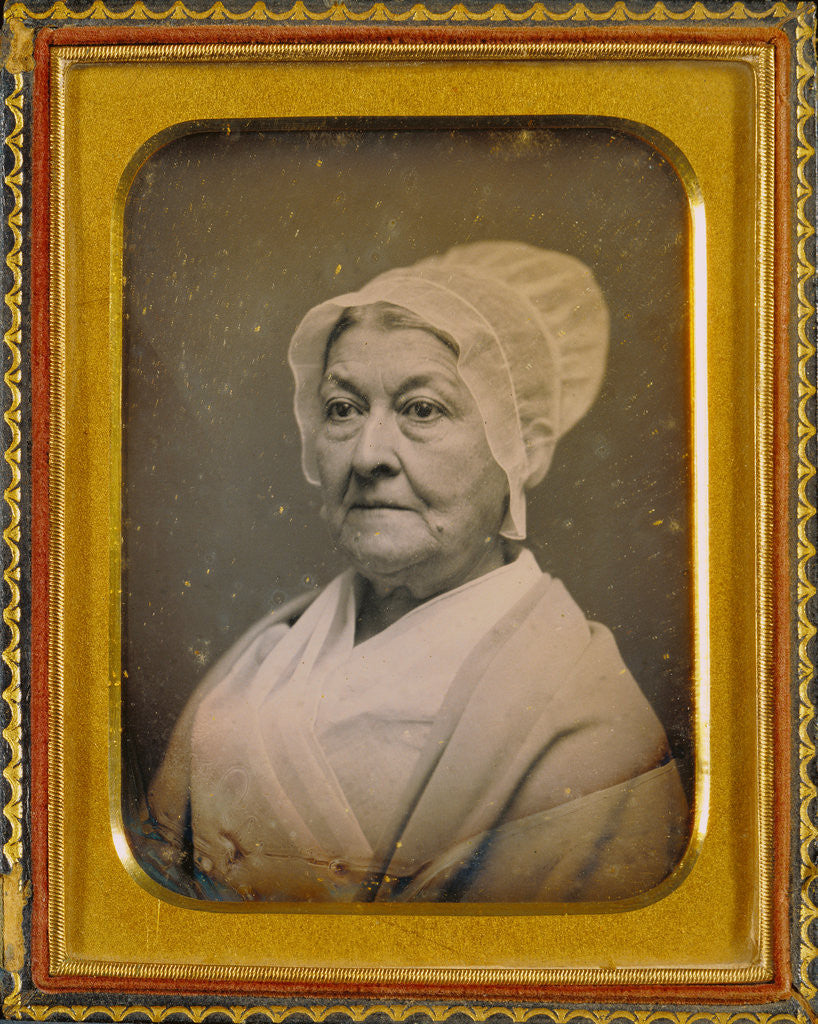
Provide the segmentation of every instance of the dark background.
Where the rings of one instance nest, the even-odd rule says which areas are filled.
[[[482,124],[469,130],[439,124],[311,126],[296,130],[259,125],[197,126],[156,151],[138,171],[125,206],[124,286],[123,715],[127,786],[139,791],[157,767],[176,716],[210,664],[257,618],[305,589],[323,586],[342,568],[318,516],[319,494],[303,480],[286,350],[295,326],[310,307],[333,295],[356,289],[380,272],[469,241],[507,238],[567,252],[590,264],[609,305],[612,323],[609,367],[601,397],[586,418],[559,443],[550,473],[528,500],[529,543],[544,570],[562,579],[587,616],[612,628],[626,662],[662,719],[690,790],[692,775],[692,721],[689,506],[688,220],[686,195],[675,173],[654,148],[610,122],[540,120],[524,124]]]

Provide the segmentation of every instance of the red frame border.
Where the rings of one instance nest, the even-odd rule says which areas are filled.
[[[791,568],[787,516],[773,516],[773,700],[774,704],[773,861],[773,981],[741,985],[589,985],[567,988],[555,985],[470,985],[313,982],[248,982],[198,981],[180,991],[179,983],[160,978],[134,979],[50,974],[49,964],[48,905],[48,701],[49,499],[48,488],[50,383],[49,313],[50,191],[50,51],[53,46],[170,43],[326,43],[385,42],[538,43],[564,40],[564,28],[481,29],[351,26],[233,25],[74,27],[40,30],[36,40],[33,108],[32,253],[32,753],[32,977],[42,992],[107,992],[198,997],[209,995],[292,998],[304,1001],[317,998],[440,999],[590,1003],[722,1003],[759,1004],[793,997],[789,921],[791,724],[789,623]],[[672,34],[660,26],[585,28],[572,33],[572,42],[694,42],[757,43],[773,45],[775,53],[775,219],[774,309],[790,310],[791,169],[790,83],[791,43],[778,26],[718,26],[674,28]],[[773,508],[789,508],[789,341],[792,325],[789,313],[776,316],[774,331],[773,420]]]

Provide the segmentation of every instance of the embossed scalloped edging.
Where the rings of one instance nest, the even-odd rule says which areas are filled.
[[[806,96],[815,75],[815,38],[802,13],[796,29],[796,53],[797,103],[796,114],[797,156],[796,177],[797,297],[797,611],[799,710],[799,781],[801,900],[800,906],[801,992],[810,999],[818,993],[813,975],[818,953],[813,934],[818,915],[814,894],[818,870],[811,847],[818,833],[810,808],[815,796],[815,789],[808,770],[816,754],[816,744],[809,727],[815,721],[815,708],[810,698],[809,686],[814,670],[808,646],[817,633],[809,614],[809,606],[817,592],[808,574],[817,551],[808,534],[808,530],[815,517],[816,510],[811,498],[816,472],[812,454],[816,432],[814,417],[816,389],[813,380],[815,369],[814,319],[815,307],[810,297],[816,271],[808,253],[816,233],[808,209],[814,216],[812,177],[815,151],[809,140],[815,129],[815,110]]]
[[[8,326],[3,336],[7,366],[2,378],[6,388],[3,418],[8,432],[9,442],[3,454],[8,470],[8,482],[3,492],[5,527],[3,531],[3,579],[5,586],[3,613],[7,642],[2,651],[2,662],[9,672],[1,695],[7,710],[7,722],[1,733],[5,742],[3,776],[7,785],[7,797],[3,810],[8,826],[8,834],[3,846],[4,870],[11,873],[3,882],[14,885],[18,881],[23,850],[22,833],[22,789],[23,777],[22,744],[20,596],[21,577],[20,554],[21,532],[21,457],[22,443],[21,420],[23,252],[23,74],[13,75],[14,88],[6,98],[4,107],[10,112],[13,126],[5,135],[4,142],[12,157],[11,167],[4,177],[8,213],[5,222],[11,241],[4,261],[11,275],[4,299],[9,316]],[[8,996],[12,1005],[19,1000],[21,981],[19,973],[10,972],[11,990]]]
[[[3,846],[3,855],[8,869],[18,863],[22,855],[22,774],[20,644],[20,595],[21,573],[20,563],[21,443],[21,333],[23,217],[23,137],[23,74],[14,75],[14,88],[4,104],[13,117],[13,128],[6,137],[5,143],[12,155],[13,164],[3,181],[12,198],[6,223],[13,241],[4,261],[11,272],[11,282],[4,301],[10,315],[10,323],[3,337],[8,363],[3,379],[7,392],[7,402],[3,416],[10,440],[3,456],[10,474],[3,493],[7,524],[3,532],[6,553],[3,572],[6,594],[3,618],[7,631],[8,642],[2,652],[2,659],[9,672],[9,680],[2,693],[8,709],[9,721],[2,733],[8,749],[8,760],[2,772],[10,792],[3,811],[11,832]]]
[[[380,1],[364,11],[355,11],[342,2],[331,3],[315,11],[299,0],[286,11],[273,10],[260,0],[243,12],[232,12],[219,0],[204,11],[191,10],[180,0],[163,10],[153,10],[140,0],[125,11],[114,11],[98,0],[82,10],[74,10],[59,0],[45,10],[33,10],[23,3],[12,3],[6,9],[6,17],[56,21],[93,19],[153,21],[171,19],[186,19],[194,21],[310,22],[465,23],[491,23],[606,21],[688,21],[782,18],[792,14],[792,8],[781,2],[775,2],[764,8],[751,7],[740,0],[727,6],[720,4],[715,8],[699,0],[683,11],[669,9],[661,0],[649,9],[639,12],[631,10],[623,0],[619,0],[607,11],[593,11],[583,2],[559,12],[538,1],[525,11],[516,11],[499,2],[483,11],[470,10],[463,4],[457,4],[443,12],[433,12],[419,2],[406,7],[399,2],[389,5]],[[808,3],[801,3],[799,10],[808,8]]]
[[[390,1020],[397,1022],[444,1022],[456,1017],[464,1017],[479,1024],[500,1017],[522,1024],[535,1021],[539,1024],[813,1024],[798,1006],[791,1011],[778,1009],[738,1011],[698,1009],[693,1010],[633,1009],[567,1009],[544,1007],[505,1007],[458,1004],[372,1002],[367,1004],[346,1003],[303,1006],[230,1006],[136,1005],[88,1006],[62,1005],[27,1007],[7,1011],[13,1019],[44,1021],[66,1019],[83,1022],[93,1015],[103,1014],[113,1021],[146,1020],[156,1024],[181,1016],[200,1024],[206,1024],[213,1019],[241,1024],[251,1021],[261,1024],[280,1024],[300,1018],[319,1024],[339,1017],[358,1024],[387,1015]]]
[[[812,404],[816,393],[811,377],[815,348],[812,339],[813,306],[809,294],[814,268],[808,253],[815,230],[810,218],[813,190],[809,173],[815,154],[807,132],[815,113],[806,96],[814,73],[814,40],[803,3],[799,5],[796,38],[797,111],[797,367],[798,371],[797,558],[801,882],[801,987],[805,997],[817,994],[809,972],[818,958],[818,948],[809,936],[818,916],[809,888],[818,880],[818,871],[808,849],[818,832],[808,810],[815,792],[806,770],[817,751],[808,729],[816,714],[807,690],[813,671],[807,647],[817,632],[806,610],[816,591],[807,573],[816,550],[806,531],[816,512],[809,495],[816,472],[810,452],[816,433]],[[242,1024],[252,1019],[278,1024],[298,1015],[319,1023],[339,1014],[359,1023],[379,1013],[398,1021],[416,1018],[440,1022],[459,1015],[481,1023],[498,1014],[523,1023],[536,1019],[557,1024],[585,1021],[601,1024],[628,1021],[638,1024],[705,1024],[779,1024],[811,1020],[797,1007],[764,1011],[686,1010],[564,1009],[417,1003],[394,1003],[234,1006],[119,1004],[101,1005],[25,1004],[20,974],[13,974],[3,1002],[3,1011],[14,1019],[83,1021],[96,1014],[117,1021],[137,1018],[157,1022],[179,1016],[192,1021],[227,1020]],[[13,117],[14,129],[3,139],[13,156],[13,167],[3,181],[14,199],[6,221],[14,242],[5,259],[13,278],[4,300],[12,318],[3,339],[11,358],[3,380],[10,396],[3,416],[12,437],[4,455],[11,477],[3,496],[8,512],[8,527],[2,532],[9,559],[3,573],[9,595],[2,614],[11,638],[1,655],[12,677],[3,694],[12,718],[3,734],[12,752],[4,773],[12,794],[3,810],[12,832],[2,851],[10,864],[18,863],[22,854],[21,823],[22,777],[20,706],[20,452],[22,237],[22,74],[16,74],[6,105]],[[431,12],[421,4],[393,12],[384,3],[377,3],[364,12],[350,10],[342,3],[311,12],[300,0],[287,12],[276,12],[259,2],[240,14],[229,12],[219,0],[205,11],[191,11],[179,0],[163,12],[153,12],[141,1],[124,11],[113,12],[98,0],[82,11],[71,11],[62,1],[36,13],[18,2],[7,6],[6,16],[56,21],[85,19],[136,20],[188,19],[192,21],[362,21],[499,22],[585,20],[639,21],[779,18],[793,12],[780,2],[752,10],[740,2],[716,11],[699,2],[684,11],[671,11],[662,3],[636,14],[620,0],[605,13],[593,12],[580,3],[566,11],[552,12],[539,2],[523,12],[513,12],[500,3],[476,13],[459,4],[442,13]]]

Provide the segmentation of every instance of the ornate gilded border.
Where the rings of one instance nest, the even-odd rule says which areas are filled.
[[[807,135],[808,125],[814,130],[815,108],[810,104],[807,94],[816,74],[815,40],[801,13],[797,27],[796,42],[797,107],[796,112],[797,157],[796,213],[797,219],[797,329],[798,411],[797,434],[797,605],[799,708],[799,787],[801,890],[800,894],[801,982],[803,994],[812,999],[818,992],[810,971],[818,959],[818,947],[813,936],[818,915],[815,892],[818,870],[811,847],[818,835],[815,819],[810,810],[816,791],[808,771],[816,756],[816,744],[809,725],[815,722],[815,708],[808,691],[814,670],[809,648],[817,630],[809,615],[809,606],[816,593],[809,571],[817,550],[807,533],[816,511],[812,500],[816,470],[812,448],[816,433],[814,399],[815,307],[810,296],[814,294],[815,267],[809,258],[809,246],[816,233],[809,213],[814,214],[812,176],[815,172],[815,151]]]
[[[83,1022],[95,1014],[105,1014],[116,1021],[137,1017],[157,1024],[181,1015],[198,1024],[205,1024],[212,1017],[240,1024],[251,1019],[270,1024],[283,1024],[298,1013],[317,1024],[340,1016],[356,1024],[387,1015],[390,1021],[428,1021],[437,1024],[461,1016],[480,1024],[498,1016],[507,1017],[516,1024],[536,1021],[540,1024],[621,1024],[626,1021],[630,1024],[814,1024],[812,1017],[796,1005],[791,1011],[668,1010],[652,1009],[637,1010],[621,1009],[558,1009],[543,1007],[506,1007],[453,1004],[381,1002],[363,1005],[350,1003],[317,1005],[306,1007],[280,1006],[226,1006],[141,1005],[137,1006],[65,1005],[24,1007],[20,1013],[9,1013],[12,1018],[45,1021],[55,1017]]]
[[[83,19],[144,20],[188,19],[202,21],[341,22],[387,23],[391,22],[472,23],[566,22],[584,20],[596,22],[686,21],[781,18],[793,13],[784,3],[773,3],[764,8],[750,7],[740,0],[716,11],[698,0],[685,10],[675,12],[660,1],[646,11],[633,12],[623,0],[619,0],[608,10],[596,13],[583,2],[561,11],[555,11],[538,1],[525,11],[515,11],[500,2],[482,11],[471,10],[465,4],[457,4],[443,12],[433,12],[419,2],[405,8],[396,0],[394,9],[379,1],[364,11],[356,11],[343,2],[328,3],[323,10],[312,10],[299,0],[287,11],[275,11],[259,0],[246,10],[239,13],[228,10],[220,0],[204,11],[191,10],[180,0],[165,10],[153,11],[141,0],[125,11],[112,11],[100,0],[96,0],[83,11],[75,11],[59,0],[46,10],[36,11],[21,3],[13,3],[6,8],[6,16],[54,21]],[[799,18],[809,6],[806,2],[799,5]]]
[[[223,43],[63,46],[51,56],[51,285],[50,296],[51,370],[49,690],[50,700],[49,758],[48,903],[49,968],[53,975],[139,979],[160,977],[180,982],[209,981],[361,984],[532,985],[751,984],[772,980],[771,816],[773,780],[772,745],[771,577],[770,570],[771,509],[773,281],[771,259],[759,259],[756,329],[759,340],[756,391],[758,501],[761,508],[756,556],[760,581],[756,635],[758,655],[757,686],[759,714],[759,808],[757,829],[760,869],[758,892],[758,963],[740,967],[470,969],[466,968],[324,968],[162,964],[154,962],[120,963],[72,958],[65,949],[64,751],[65,747],[64,649],[65,415],[65,142],[67,129],[63,84],[69,67],[112,59],[118,62],[185,60],[208,61],[332,60],[505,59],[639,59],[732,60],[745,62],[755,74],[758,89],[757,168],[762,198],[758,214],[761,251],[772,252],[773,105],[774,101],[773,56],[769,45],[713,42],[642,42],[461,43],[457,42],[317,43],[309,47],[288,43]]]
[[[2,659],[11,675],[2,695],[9,709],[10,720],[2,734],[12,755],[2,773],[9,787],[9,798],[3,810],[10,827],[10,834],[3,846],[3,855],[10,868],[16,865],[22,857],[22,784],[20,638],[20,596],[21,570],[20,566],[21,442],[22,319],[21,312],[23,284],[22,262],[23,258],[23,74],[14,75],[14,91],[7,97],[5,105],[13,117],[14,127],[4,140],[13,157],[12,167],[3,180],[14,200],[6,220],[13,242],[4,260],[12,275],[10,287],[5,296],[5,302],[10,314],[10,324],[3,337],[10,363],[3,378],[9,393],[7,407],[3,416],[11,438],[3,455],[11,477],[3,493],[8,519],[3,535],[8,554],[3,576],[8,595],[2,618],[8,630],[8,642],[2,653]]]
[[[816,791],[807,771],[817,752],[809,731],[815,712],[807,689],[813,675],[808,645],[817,632],[809,617],[809,605],[816,592],[808,573],[816,551],[807,531],[816,511],[811,497],[816,471],[811,449],[816,433],[813,405],[816,391],[812,378],[814,358],[811,243],[815,233],[811,219],[812,183],[809,175],[815,152],[807,132],[816,113],[807,96],[815,73],[814,39],[807,20],[807,3],[797,6],[796,52],[797,98],[797,311],[798,345],[797,557],[801,884],[801,993],[810,998],[817,993],[809,971],[818,958],[818,948],[810,935],[818,918],[818,906],[810,893],[818,875],[809,847],[818,835],[809,807]],[[757,1011],[558,1009],[418,1003],[337,1004],[294,1006],[23,1005],[21,972],[11,970],[12,988],[6,995],[2,1009],[13,1018],[44,1020],[56,1017],[80,1021],[99,1013],[117,1021],[137,1016],[156,1022],[175,1015],[202,1022],[214,1016],[238,1022],[254,1018],[280,1022],[299,1012],[318,1022],[338,1013],[356,1022],[384,1012],[397,1021],[419,1016],[438,1022],[460,1014],[479,1022],[499,1013],[519,1021],[539,1019],[559,1024],[586,1019],[601,1024],[622,1020],[643,1024],[664,1021],[680,1024],[714,1021],[724,1024],[749,1021],[759,1024],[815,1020],[796,992],[792,1010]],[[14,241],[5,259],[13,278],[4,300],[11,313],[11,323],[3,338],[12,359],[3,379],[11,395],[4,417],[12,438],[4,454],[11,480],[3,495],[9,522],[2,535],[8,551],[4,577],[9,595],[2,613],[11,639],[1,655],[12,676],[3,693],[12,720],[2,733],[12,753],[4,772],[11,794],[3,809],[12,831],[3,849],[9,865],[19,868],[22,855],[22,759],[20,645],[20,513],[22,290],[23,74],[14,73],[14,89],[5,102],[14,119],[14,129],[3,140],[13,156],[13,167],[3,180],[14,200],[5,222]],[[184,18],[194,20],[348,21],[495,22],[586,20],[637,21],[780,18],[793,12],[778,2],[759,10],[738,2],[716,12],[697,2],[685,11],[671,11],[662,3],[637,14],[618,1],[608,11],[595,13],[580,3],[566,11],[552,12],[538,2],[524,12],[511,12],[502,3],[477,13],[458,5],[443,13],[434,13],[419,4],[395,13],[379,2],[364,12],[354,12],[341,3],[320,11],[309,11],[300,0],[287,12],[274,12],[259,2],[240,14],[230,13],[219,0],[206,11],[190,11],[179,1],[166,11],[152,12],[140,1],[125,11],[113,12],[97,1],[83,12],[71,11],[60,1],[46,11],[32,11],[17,2],[6,9],[7,16],[47,20],[157,20]],[[19,887],[19,870],[9,880]]]
[[[3,579],[6,589],[3,613],[7,642],[2,652],[2,660],[9,673],[2,693],[8,720],[2,734],[7,750],[3,775],[8,788],[3,813],[8,824],[8,836],[2,847],[7,873],[2,880],[4,964],[11,974],[12,984],[11,1000],[18,998],[21,987],[20,971],[23,965],[22,914],[25,897],[22,883],[23,831],[23,787],[21,637],[21,463],[23,438],[21,429],[22,375],[23,235],[24,114],[23,109],[24,76],[19,72],[13,75],[14,88],[4,101],[14,125],[3,140],[12,157],[12,164],[3,182],[12,201],[4,223],[12,240],[4,260],[12,276],[4,298],[9,315],[9,325],[3,336],[8,366],[2,378],[8,391],[3,418],[8,431],[9,442],[3,454],[8,470],[8,482],[3,492],[5,526],[4,531]],[[10,945],[7,939],[10,933],[15,941]]]

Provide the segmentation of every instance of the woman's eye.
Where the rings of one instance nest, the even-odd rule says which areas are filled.
[[[348,420],[354,416],[357,410],[354,404],[348,401],[342,400],[332,400],[325,405],[325,415],[328,420],[338,422]]]
[[[443,415],[443,409],[437,404],[427,400],[422,400],[418,399],[408,403],[404,408],[403,412],[414,420],[423,421],[429,421],[437,418]]]

